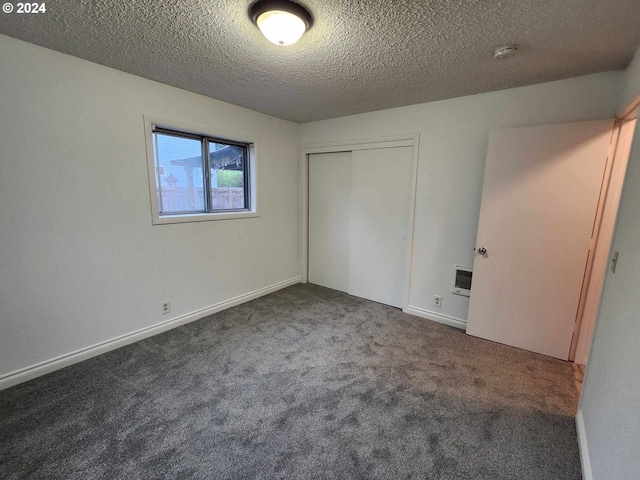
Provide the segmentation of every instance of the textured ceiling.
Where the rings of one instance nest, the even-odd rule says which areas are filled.
[[[46,3],[46,14],[0,14],[0,33],[131,73],[296,122],[305,122],[554,80],[626,67],[640,43],[640,0],[303,0],[314,17],[314,27],[295,45],[281,48],[268,42],[247,17],[251,0],[54,0]],[[493,47],[510,41],[522,44],[521,54],[504,62],[492,58]]]

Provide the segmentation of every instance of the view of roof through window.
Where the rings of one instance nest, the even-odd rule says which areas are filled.
[[[209,174],[211,206],[207,209],[205,194],[204,162],[202,156],[202,139],[185,137],[155,132],[153,145],[156,171],[156,186],[160,213],[166,214],[184,212],[205,212],[209,210],[245,209],[244,147],[208,140],[208,146],[211,170]]]

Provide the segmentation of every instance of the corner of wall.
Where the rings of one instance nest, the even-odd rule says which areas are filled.
[[[585,430],[585,426],[583,417],[582,410],[578,410],[576,417],[576,426],[579,450],[582,470],[583,480],[593,480],[593,478],[587,442],[587,438]]]
[[[640,47],[639,47],[630,63],[623,73],[622,78],[621,92],[619,98],[617,112],[619,115],[623,113],[632,102],[640,97]]]

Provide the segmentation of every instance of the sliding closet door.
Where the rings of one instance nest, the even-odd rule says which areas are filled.
[[[406,289],[406,260],[409,220],[413,158],[413,147],[397,147],[391,148],[352,151],[351,176],[348,293],[357,296],[400,308],[404,308]]]
[[[351,179],[351,152],[309,155],[309,254],[308,277],[309,282],[344,292],[348,292],[349,266]]]

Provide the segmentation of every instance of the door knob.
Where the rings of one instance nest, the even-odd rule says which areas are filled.
[[[481,255],[485,255],[487,252],[486,248],[482,247],[478,247],[480,248],[477,248],[477,252]]]

